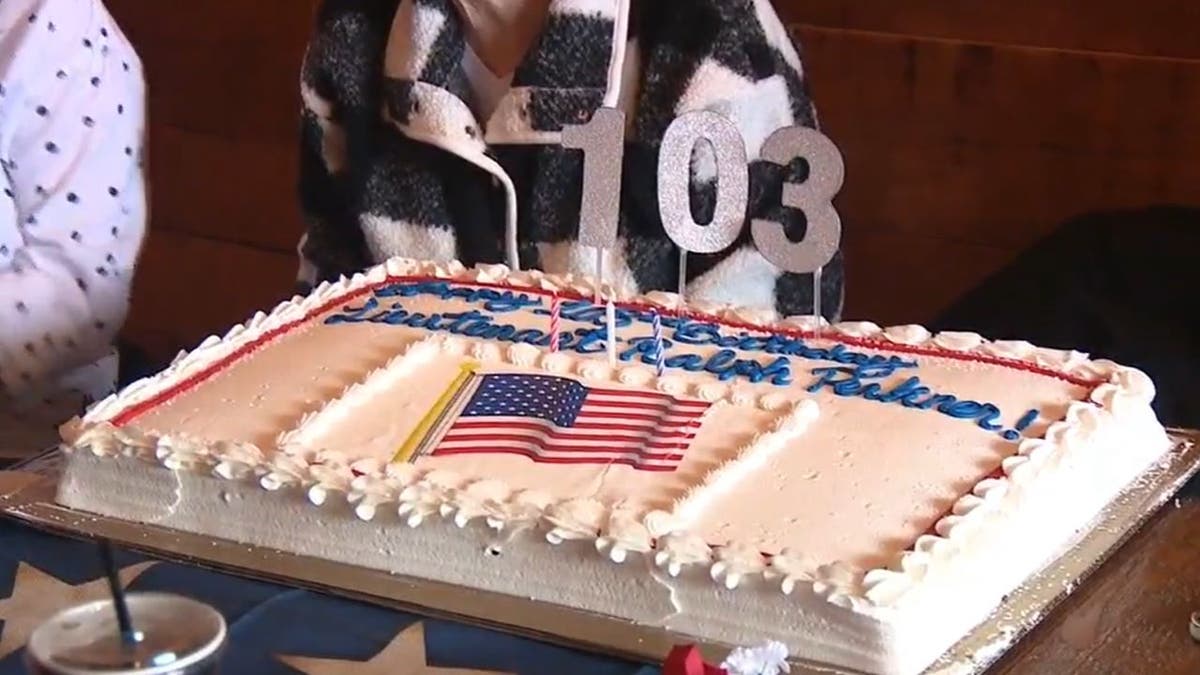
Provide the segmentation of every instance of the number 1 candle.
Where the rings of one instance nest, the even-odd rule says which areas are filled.
[[[588,123],[581,125],[564,125],[562,132],[562,145],[566,148],[584,151],[583,183],[580,208],[579,243],[596,248],[595,302],[600,305],[604,276],[604,251],[616,244],[617,239],[624,144],[625,116],[622,111],[611,108],[599,108]]]

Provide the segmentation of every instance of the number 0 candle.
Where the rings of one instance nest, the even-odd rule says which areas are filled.
[[[680,249],[678,292],[682,300],[685,296],[688,253],[714,253],[724,250],[734,243],[744,224],[747,204],[749,183],[745,145],[736,127],[721,115],[710,111],[696,111],[681,116],[671,124],[663,138],[657,171],[659,210],[665,232]],[[691,166],[693,153],[701,139],[707,141],[715,155],[717,175],[717,196],[712,221],[705,226],[695,222],[691,207]]]

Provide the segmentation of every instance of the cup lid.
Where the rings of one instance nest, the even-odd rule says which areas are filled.
[[[221,614],[207,605],[185,597],[162,593],[130,593],[127,599],[132,624],[140,639],[134,647],[126,646],[121,640],[113,601],[109,599],[84,604],[62,611],[35,629],[28,643],[29,658],[44,668],[63,675],[91,675],[98,673],[129,675],[162,675],[175,672],[210,659],[221,649],[226,636],[226,624]]]

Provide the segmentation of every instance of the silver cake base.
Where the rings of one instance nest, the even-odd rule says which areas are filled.
[[[107,538],[126,547],[169,559],[250,577],[306,587],[377,604],[453,620],[635,660],[658,663],[675,644],[699,642],[708,660],[721,662],[731,646],[705,643],[694,637],[530,600],[406,577],[313,558],[74,511],[53,503],[61,456],[53,450],[0,475],[0,513],[44,530],[81,538]],[[1163,460],[1133,481],[1057,559],[1013,592],[988,620],[980,624],[926,671],[927,675],[973,675],[984,671],[1071,593],[1185,484],[1200,468],[1200,430],[1172,430],[1176,444]],[[841,672],[819,664],[796,662],[791,672],[801,674]]]

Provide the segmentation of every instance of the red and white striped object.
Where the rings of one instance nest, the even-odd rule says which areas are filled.
[[[589,387],[573,379],[548,375],[512,374],[489,374],[476,378],[470,398],[431,453],[435,456],[498,453],[521,454],[536,462],[570,464],[623,464],[645,471],[674,471],[678,466],[701,425],[702,418],[712,404],[704,401],[682,399],[655,391]]]

